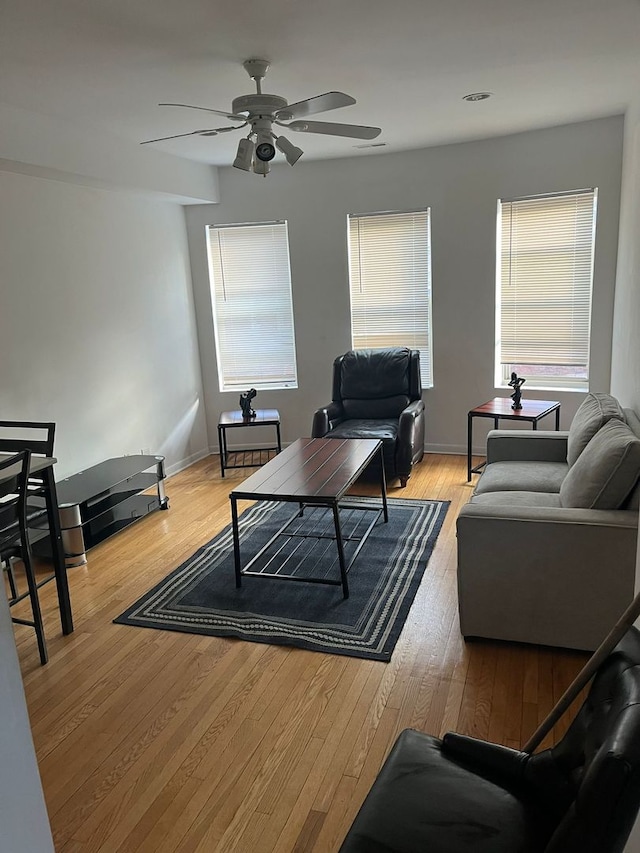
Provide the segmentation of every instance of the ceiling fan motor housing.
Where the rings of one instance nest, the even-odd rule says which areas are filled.
[[[244,95],[234,99],[232,103],[232,113],[237,114],[247,114],[249,118],[263,116],[272,117],[279,111],[287,107],[288,103],[286,99],[279,96],[267,94],[252,94],[248,95]]]

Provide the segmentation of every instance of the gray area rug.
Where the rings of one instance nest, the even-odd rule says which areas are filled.
[[[293,646],[330,653],[384,661],[389,661],[420,583],[450,502],[389,499],[389,523],[378,520],[349,572],[350,597],[344,600],[341,587],[261,577],[243,576],[241,589],[235,587],[232,534],[230,525],[113,621],[120,624],[209,635],[235,637],[248,641]],[[292,539],[298,575],[313,567],[313,576],[339,578],[335,542],[321,536],[332,528],[332,519],[325,509],[308,509],[299,523],[317,539]],[[294,513],[295,505],[261,501],[242,513],[239,522],[243,566]],[[356,535],[371,519],[371,513],[347,505],[340,511],[343,535]],[[266,553],[265,558],[289,565],[292,558],[285,550]],[[357,498],[357,504],[379,505],[379,498]]]

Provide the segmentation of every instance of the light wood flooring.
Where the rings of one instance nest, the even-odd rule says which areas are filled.
[[[40,667],[32,629],[14,626],[36,750],[57,853],[114,853],[118,851],[228,853],[331,853],[336,850],[398,733],[407,726],[437,735],[452,729],[517,747],[529,737],[588,657],[580,653],[483,641],[465,644],[457,628],[455,518],[473,489],[466,481],[466,457],[427,455],[403,491],[395,480],[389,490],[391,497],[448,499],[452,505],[390,664],[288,648],[116,625],[111,620],[230,521],[228,491],[251,471],[229,471],[223,481],[214,455],[168,480],[169,511],[156,513],[90,551],[87,566],[69,570],[75,633],[61,636],[53,583],[41,589],[50,654],[49,665]],[[568,723],[562,719],[553,735],[557,739]]]

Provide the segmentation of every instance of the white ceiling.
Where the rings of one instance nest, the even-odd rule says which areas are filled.
[[[241,63],[248,58],[267,58],[272,64],[262,89],[285,97],[290,103],[335,89],[356,97],[357,105],[318,115],[316,120],[379,125],[384,148],[360,151],[356,140],[289,132],[289,138],[305,150],[305,159],[358,156],[486,137],[619,113],[640,93],[640,0],[383,0],[106,0],[2,0],[0,7],[0,103],[21,110],[66,122],[69,128],[103,134],[136,147],[141,140],[226,124],[224,119],[193,111],[158,107],[160,101],[176,101],[229,111],[233,97],[255,91]],[[145,146],[202,163],[229,165],[243,131],[212,138],[190,138]],[[492,99],[476,103],[462,101],[464,94],[479,91],[494,92]]]

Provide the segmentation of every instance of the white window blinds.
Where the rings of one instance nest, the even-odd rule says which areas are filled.
[[[272,222],[248,225],[207,226],[210,277],[220,391],[297,387],[296,357],[287,228],[286,222]]]
[[[572,388],[588,388],[588,375],[595,226],[596,190],[588,190],[499,202],[498,229],[497,311],[498,355],[503,380],[514,364],[528,371],[527,383]]]
[[[395,212],[348,216],[349,271],[351,304],[352,346],[356,349],[402,346],[420,350],[422,387],[431,387],[433,383],[432,365],[430,211],[426,209],[412,212]]]

